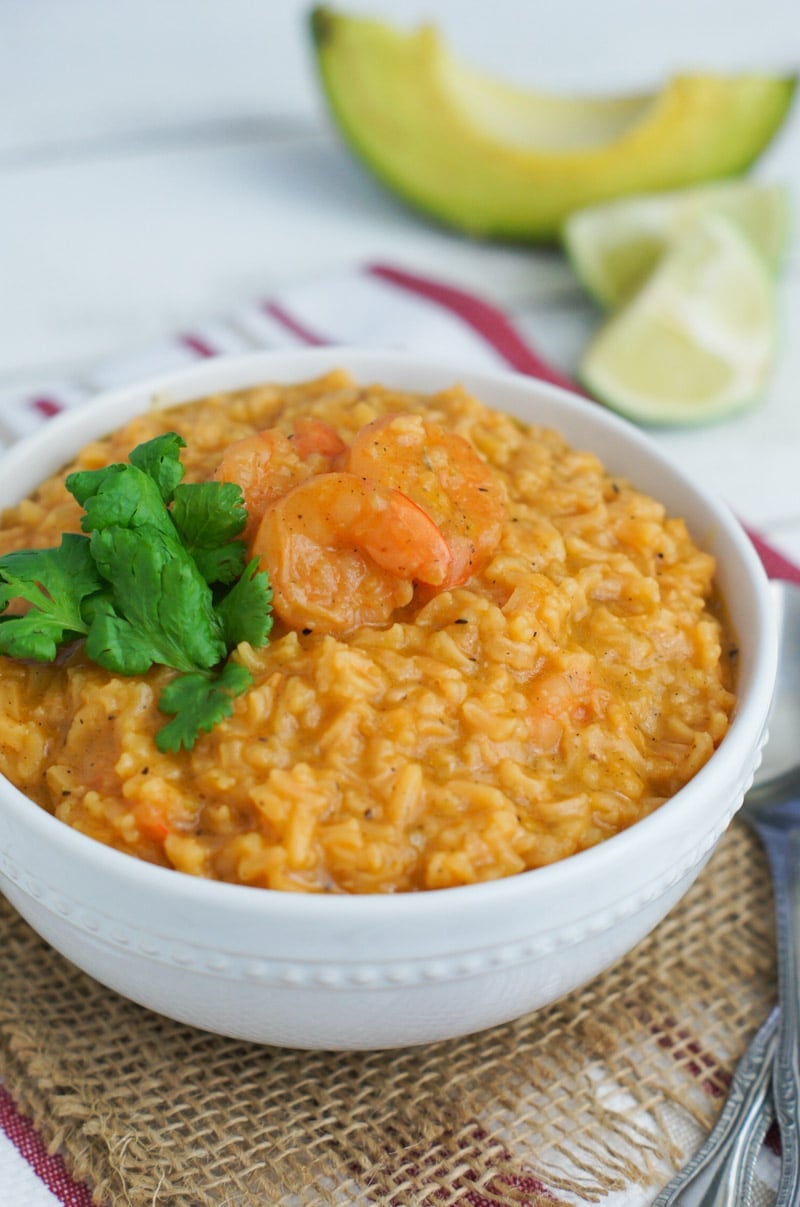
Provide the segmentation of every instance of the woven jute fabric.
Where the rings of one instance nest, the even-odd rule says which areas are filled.
[[[761,848],[743,824],[735,823],[685,899],[635,951],[590,986],[549,1008],[476,1036],[413,1049],[366,1053],[303,1053],[228,1040],[165,1020],[100,986],[46,947],[5,902],[0,909],[0,1077],[52,1147],[62,1152],[73,1175],[90,1183],[97,1203],[141,1207],[240,1207],[323,1203],[432,1207],[595,1202],[635,1182],[656,1189],[683,1160],[688,1122],[709,1128],[720,1110],[733,1067],[776,998],[771,888]]]

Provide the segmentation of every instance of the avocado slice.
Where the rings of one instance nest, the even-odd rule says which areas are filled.
[[[792,99],[797,79],[767,75],[679,75],[654,92],[612,97],[565,97],[511,88],[456,61],[430,25],[406,34],[376,20],[356,18],[320,6],[311,13],[311,26],[320,76],[334,118],[354,153],[395,193],[439,221],[473,235],[527,241],[556,241],[563,220],[574,210],[625,194],[666,190],[741,173],[756,159],[781,125]]]

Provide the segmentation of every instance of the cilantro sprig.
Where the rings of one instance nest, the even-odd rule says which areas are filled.
[[[230,652],[243,640],[258,648],[267,642],[272,625],[271,588],[256,558],[248,562],[245,543],[237,538],[248,520],[240,487],[230,483],[184,484],[180,451],[186,444],[177,433],[167,433],[135,447],[127,462],[68,475],[65,486],[83,508],[82,534],[64,534],[58,548],[16,551],[0,557],[0,612],[5,613],[13,599],[23,599],[31,605],[25,615],[0,614],[0,654],[46,662],[54,661],[61,647],[83,638],[88,658],[111,672],[127,676],[143,674],[156,664],[179,672],[160,693],[159,709],[172,718],[155,736],[160,751],[191,749],[200,735],[232,713],[234,701],[253,681],[244,665],[229,660]]]

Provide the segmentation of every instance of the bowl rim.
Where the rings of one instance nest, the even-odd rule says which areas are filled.
[[[165,893],[187,906],[201,905],[268,914],[276,912],[299,922],[326,919],[345,924],[369,919],[370,923],[390,923],[396,918],[408,924],[461,911],[513,904],[520,898],[548,897],[555,884],[566,890],[611,873],[651,836],[653,841],[683,821],[690,823],[706,787],[715,777],[733,785],[741,776],[737,747],[740,733],[754,747],[763,739],[777,669],[778,637],[767,576],[752,543],[728,506],[690,478],[647,436],[627,420],[570,391],[509,370],[455,368],[454,363],[408,353],[334,345],[219,356],[156,377],[104,392],[56,417],[6,450],[0,459],[0,484],[13,472],[14,490],[0,489],[0,509],[23,497],[89,440],[108,433],[156,399],[167,407],[221,390],[234,390],[268,381],[302,381],[338,367],[375,374],[373,380],[411,390],[436,390],[458,381],[477,395],[493,388],[531,396],[583,418],[591,429],[598,426],[658,463],[686,489],[724,535],[750,585],[759,621],[751,686],[746,698],[738,700],[729,731],[716,751],[690,782],[651,814],[596,845],[548,865],[491,881],[418,892],[359,894],[326,894],[294,892],[209,880],[146,862],[87,836],[58,820],[0,774],[0,804],[42,842],[61,848],[63,854],[139,891]],[[40,450],[47,450],[56,468],[39,470],[30,486],[20,483],[20,460],[33,465]],[[397,374],[411,385],[384,381]],[[695,829],[697,842],[707,832]]]

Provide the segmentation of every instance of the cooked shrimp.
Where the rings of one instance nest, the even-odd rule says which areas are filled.
[[[388,487],[399,489],[424,509],[444,535],[452,554],[451,570],[444,586],[458,585],[466,581],[489,557],[499,542],[505,510],[505,496],[500,482],[466,439],[414,414],[393,414],[376,419],[357,433],[344,459],[345,468],[352,473]]]
[[[414,581],[437,583],[444,581],[450,572],[450,550],[437,526],[419,506],[399,491],[346,473],[333,472],[312,476],[269,505],[252,544],[252,554],[259,556],[271,580],[275,613],[290,627],[324,633],[343,633],[361,625],[380,625],[389,621],[395,609],[411,602]]]
[[[255,534],[266,508],[274,501],[312,474],[330,470],[334,457],[341,454],[346,447],[334,428],[321,420],[310,417],[295,420],[292,437],[288,437],[276,428],[267,429],[229,445],[214,475],[217,480],[236,483],[241,487],[248,516],[243,539],[250,541]]]
[[[310,416],[304,416],[295,420],[291,439],[295,450],[301,459],[306,460],[315,455],[331,460],[342,454],[346,449],[346,444],[333,427],[324,421]]]
[[[215,480],[235,483],[241,487],[248,516],[243,539],[252,540],[267,506],[309,475],[310,469],[302,460],[288,438],[277,429],[268,429],[235,442],[226,448],[221,461],[214,474]]]
[[[609,694],[599,688],[593,677],[591,667],[581,665],[576,661],[568,668],[544,673],[539,678],[532,693],[532,708],[530,720],[531,737],[541,753],[555,753],[566,731],[586,724],[605,709]]]

